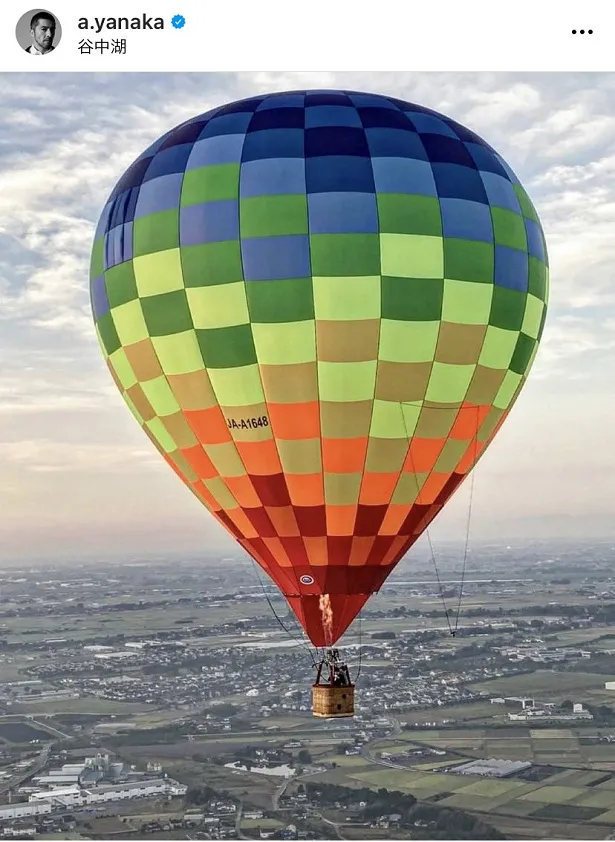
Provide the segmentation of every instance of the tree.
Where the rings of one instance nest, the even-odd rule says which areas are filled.
[[[301,749],[298,753],[298,761],[304,764],[309,764],[313,761],[310,752],[306,749]]]

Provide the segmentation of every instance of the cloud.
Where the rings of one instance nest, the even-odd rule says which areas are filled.
[[[608,268],[613,252],[610,233],[615,215],[615,186],[609,157],[597,168],[593,161],[569,161],[600,144],[608,150],[615,144],[615,117],[611,116],[610,97],[596,93],[603,85],[610,94],[612,86],[607,77],[593,75],[591,88],[583,78],[576,87],[554,75],[451,74],[261,73],[233,74],[134,76],[127,92],[125,81],[107,74],[63,78],[38,75],[16,76],[0,85],[0,96],[8,100],[4,110],[11,115],[12,144],[0,154],[0,233],[12,239],[19,253],[11,265],[23,263],[30,269],[25,281],[21,272],[18,292],[10,269],[0,266],[0,318],[22,318],[52,332],[70,331],[85,337],[91,329],[87,289],[89,252],[97,214],[117,178],[134,157],[170,126],[224,100],[265,90],[337,86],[384,90],[440,108],[476,129],[527,175],[548,234],[554,272],[554,302],[579,307],[591,305],[605,293]],[[583,178],[583,192],[574,189],[573,179]],[[43,128],[38,132],[32,130],[44,117]],[[586,273],[580,295],[578,277]],[[562,179],[569,179],[563,193]]]
[[[598,355],[602,352],[611,352],[615,347],[615,334],[610,327],[611,319],[600,321],[570,314],[551,319],[548,329],[545,330],[539,353],[539,360],[531,376],[552,378],[557,374],[566,374],[569,378],[573,373],[568,364],[565,370],[560,364],[564,362],[568,363],[588,354]],[[576,372],[577,376],[588,376],[585,371]]]
[[[17,442],[8,442],[0,443],[0,458],[9,468],[13,466],[25,471],[39,473],[90,472],[103,473],[133,473],[137,464],[142,468],[149,466],[159,468],[161,461],[160,456],[151,446],[141,449],[116,445],[79,444],[73,445],[49,439],[28,440],[24,439]]]
[[[587,439],[577,441],[578,418],[554,397],[569,396],[571,381],[586,393],[597,414],[606,376],[615,375],[615,287],[611,279],[615,253],[615,122],[612,106],[615,89],[614,74],[282,73],[264,71],[251,74],[5,74],[0,77],[0,102],[5,130],[0,138],[0,487],[6,501],[23,500],[23,511],[31,513],[34,499],[49,507],[48,519],[85,516],[81,478],[89,471],[100,485],[89,502],[88,522],[119,516],[106,507],[107,498],[120,501],[130,486],[136,500],[139,469],[148,470],[142,517],[165,513],[174,499],[179,513],[189,496],[169,470],[168,495],[159,503],[149,481],[168,470],[127,411],[101,359],[91,320],[88,289],[89,253],[97,217],[114,183],[134,158],[171,126],[223,102],[262,91],[311,87],[382,91],[440,110],[476,131],[504,155],[531,194],[546,231],[551,264],[551,308],[537,360],[526,393],[504,429],[540,429],[532,456],[538,473],[545,471],[531,508],[541,510],[541,499],[566,500],[556,468],[566,436],[572,441],[567,460],[581,464]],[[515,519],[521,518],[526,499],[515,456],[525,439],[504,433],[501,446],[510,458],[489,457],[486,471],[501,471]],[[56,474],[70,498],[61,503],[40,491],[51,487]],[[564,426],[556,442],[549,431],[556,421]],[[584,505],[590,510],[596,490],[589,490]],[[600,441],[607,447],[608,429],[603,428]],[[495,519],[497,525],[508,517],[503,510]],[[137,501],[129,512],[137,518]],[[137,476],[129,486],[129,470]]]

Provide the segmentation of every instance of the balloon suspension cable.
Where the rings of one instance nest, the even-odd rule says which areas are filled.
[[[434,569],[440,598],[449,632],[454,638],[457,634],[459,623],[468,552],[474,487],[474,474],[472,472],[470,488],[470,498],[468,511],[462,567],[454,625],[451,621],[451,615],[446,600],[429,528],[424,529],[428,545],[431,559]],[[409,447],[410,464],[415,480],[417,492],[417,500],[420,495],[420,491],[417,473],[415,469],[410,437],[407,426],[404,411],[404,405],[423,406],[417,402],[401,402],[400,406],[406,437]],[[479,410],[477,406],[477,414],[476,433],[474,439],[474,451],[472,468],[476,461],[478,445],[478,416]]]
[[[475,473],[474,468],[476,464],[478,453],[479,412],[478,406],[476,409],[476,430],[474,438],[474,445],[472,461],[470,468],[472,472],[470,478],[470,488],[466,527],[465,541],[459,590],[458,597],[454,630],[455,635],[458,629],[465,578],[470,537],[475,481]]]
[[[429,548],[431,560],[434,568],[438,587],[440,601],[441,601],[446,621],[450,634],[454,637],[456,633],[456,628],[453,628],[450,617],[449,610],[446,600],[438,566],[436,560],[435,553],[429,529],[427,528],[425,532]]]
[[[313,667],[317,668],[318,665],[316,661],[312,650],[300,633],[300,637],[296,637],[288,627],[284,623],[277,613],[269,596],[266,590],[265,585],[261,578],[255,561],[250,556],[254,571],[260,584],[265,598],[275,618],[281,627],[292,641],[299,643],[308,653],[312,662]]]
[[[358,613],[359,637],[359,648],[358,667],[357,672],[354,679],[355,684],[358,680],[361,672],[362,660],[362,609]]]
[[[425,533],[428,544],[431,560],[434,569],[438,587],[439,595],[448,628],[451,635],[455,637],[455,631],[452,626],[442,584],[431,537],[428,526]],[[405,433],[409,448],[408,452],[410,464],[415,481],[417,495],[416,499],[418,500],[420,496],[420,489],[412,452],[411,440],[406,422],[406,418],[404,412],[404,405],[409,405],[422,407],[422,403],[412,402],[401,402],[400,407]]]

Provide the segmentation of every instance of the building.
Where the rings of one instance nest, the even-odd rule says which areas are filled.
[[[529,762],[504,760],[502,759],[478,759],[455,767],[449,770],[457,774],[468,775],[476,775],[486,777],[501,778],[505,778],[511,775],[530,768],[532,764]]]
[[[53,806],[48,802],[32,802],[19,802],[7,805],[0,806],[0,821],[47,814],[51,812]]]
[[[605,683],[605,689],[608,690],[615,690],[615,681],[609,681]]]
[[[130,658],[137,656],[140,652],[132,650],[127,651],[125,650],[120,651],[116,651],[97,653],[93,655],[95,659],[103,660],[118,659],[118,660]]]
[[[44,691],[37,693],[32,693],[16,696],[15,701],[19,703],[32,703],[50,701],[57,701],[65,699],[78,698],[80,697],[80,693],[75,690],[65,689],[63,690]]]
[[[59,774],[66,775],[73,774],[80,775],[86,768],[86,763],[79,763],[75,764],[63,764],[60,770],[50,770],[49,775]]]
[[[29,803],[37,804],[48,803],[51,807],[56,808],[79,805],[87,802],[83,800],[81,788],[76,784],[71,786],[48,790],[44,790],[32,793],[29,797]]]
[[[48,770],[45,774],[37,775],[32,778],[32,782],[36,787],[53,788],[65,788],[82,782],[84,774],[89,767],[84,763],[77,764],[64,764],[61,768]]]
[[[77,784],[79,780],[79,775],[49,774],[32,778],[32,782],[35,786],[51,788],[65,788],[70,785]]]
[[[183,796],[187,790],[187,786],[168,778],[155,779],[104,784],[82,789],[79,785],[32,793],[29,798],[29,802],[36,803],[49,802],[54,808],[61,808],[111,802],[137,798],[146,798],[158,795]]]
[[[516,697],[505,697],[504,701],[507,705],[515,707],[519,707],[523,710],[534,708],[535,704],[533,698],[521,697]]]
[[[587,721],[593,720],[593,715],[588,711],[582,709],[581,711],[568,713],[554,713],[543,710],[527,710],[521,713],[508,713],[509,720],[514,721],[534,722],[538,721],[543,722],[553,722],[576,721],[584,720]]]

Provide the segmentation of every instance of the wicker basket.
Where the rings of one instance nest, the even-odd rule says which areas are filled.
[[[318,717],[327,718],[331,718],[350,717],[354,716],[354,685],[340,686],[331,686],[329,685],[313,684],[312,707],[313,715]]]

